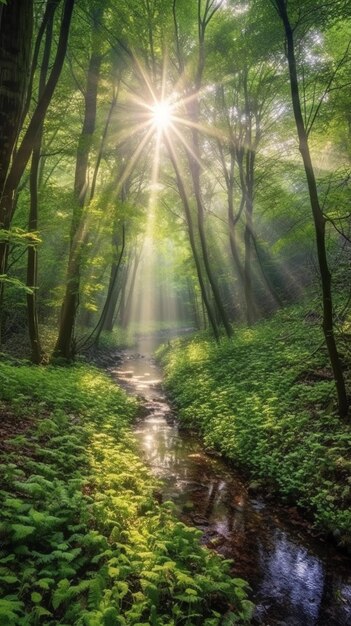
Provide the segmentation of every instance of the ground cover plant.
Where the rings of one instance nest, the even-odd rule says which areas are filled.
[[[1,397],[1,466],[0,483],[1,511],[0,536],[0,626],[46,625],[106,626],[129,625],[206,625],[246,623],[252,607],[246,598],[246,582],[229,577],[229,563],[200,546],[199,532],[176,520],[170,503],[158,504],[154,496],[158,485],[136,453],[129,425],[137,409],[136,401],[127,397],[108,377],[96,369],[83,365],[66,368],[54,367],[42,368],[1,362],[0,367]]]
[[[166,366],[166,379],[168,388],[179,409],[179,415],[183,425],[200,431],[207,446],[218,450],[229,459],[249,470],[257,485],[264,490],[273,487],[286,501],[296,503],[313,512],[317,525],[325,531],[332,533],[342,544],[351,546],[351,473],[350,426],[341,423],[335,412],[334,384],[331,373],[326,365],[327,357],[321,346],[320,322],[316,313],[296,307],[279,312],[272,320],[258,323],[250,329],[244,327],[236,331],[234,338],[216,343],[203,332],[191,338],[179,340],[159,351]]]

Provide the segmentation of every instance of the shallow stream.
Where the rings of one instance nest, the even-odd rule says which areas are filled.
[[[118,366],[111,368],[111,372],[128,391],[142,398],[146,416],[136,425],[135,432],[143,458],[150,466],[154,474],[163,479],[162,500],[172,500],[181,519],[203,531],[203,542],[225,556],[234,560],[233,576],[240,576],[249,581],[252,590],[251,597],[256,606],[255,623],[268,626],[351,626],[351,561],[337,550],[336,546],[311,535],[306,524],[296,509],[279,507],[266,502],[263,497],[249,493],[243,478],[224,461],[206,452],[198,438],[180,429],[173,411],[162,388],[162,372],[150,355],[159,341],[156,337],[140,338],[135,351],[126,351]]]

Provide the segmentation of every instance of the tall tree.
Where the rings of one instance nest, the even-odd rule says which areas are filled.
[[[81,132],[78,143],[75,171],[73,202],[73,210],[70,240],[70,247],[65,294],[61,311],[59,331],[53,357],[62,357],[70,360],[74,355],[75,348],[74,343],[74,329],[79,300],[81,265],[83,247],[86,236],[86,228],[84,212],[85,203],[88,192],[88,171],[90,154],[96,122],[97,97],[102,57],[101,23],[104,7],[97,2],[92,8],[91,16],[92,24],[92,48],[87,73],[86,86],[84,96],[84,118]]]
[[[332,291],[331,286],[331,278],[326,249],[326,220],[320,203],[315,174],[309,144],[309,133],[303,116],[296,59],[294,33],[295,29],[290,19],[286,0],[272,0],[283,25],[286,39],[286,54],[288,62],[292,104],[299,144],[299,148],[303,162],[308,189],[315,230],[318,261],[321,280],[323,309],[323,331],[336,386],[337,393],[339,414],[343,419],[347,418],[349,406],[342,366],[336,343],[334,328]],[[319,10],[316,5],[315,10]]]
[[[33,27],[33,1],[13,0],[7,4],[1,4],[0,47],[0,198],[3,193],[5,183],[14,149],[19,133],[27,87]]]
[[[4,185],[3,191],[0,202],[0,228],[6,230],[10,228],[15,209],[15,194],[25,169],[32,153],[37,133],[43,122],[60,76],[65,57],[71,20],[74,4],[74,0],[66,0],[64,7],[56,53],[47,83],[40,99],[35,107],[29,123],[14,157]],[[8,249],[8,244],[5,239],[0,245],[0,273],[4,274],[6,270],[6,264]]]
[[[32,353],[32,361],[38,365],[42,359],[42,350],[40,340],[37,307],[37,265],[38,261],[37,254],[37,247],[33,245],[28,247],[27,276],[27,286],[32,290],[27,295],[28,321],[29,338],[30,338]],[[38,184],[42,142],[43,136],[43,122],[39,127],[36,135],[33,150],[30,173],[30,206],[28,226],[29,232],[34,232],[38,230]],[[52,1],[49,0],[46,14],[44,16],[46,31],[44,49],[42,59],[39,81],[38,94],[38,100],[42,98],[46,83],[49,65],[52,45],[55,10],[57,6],[57,0]]]

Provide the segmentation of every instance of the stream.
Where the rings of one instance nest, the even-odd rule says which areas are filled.
[[[203,543],[226,557],[234,560],[233,575],[245,578],[251,586],[250,598],[256,605],[254,622],[263,626],[351,626],[351,562],[334,545],[308,532],[306,524],[294,507],[286,508],[266,502],[263,497],[249,491],[242,476],[221,459],[206,452],[202,443],[196,436],[179,428],[174,411],[168,402],[162,387],[162,373],[152,357],[152,351],[165,339],[152,336],[139,338],[136,349],[125,351],[118,365],[110,368],[110,372],[128,392],[141,397],[145,415],[136,425],[135,432],[142,456],[155,475],[163,480],[162,500],[173,500],[181,520],[203,531]]]

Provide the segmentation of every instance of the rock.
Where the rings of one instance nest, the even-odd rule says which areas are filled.
[[[199,515],[195,514],[191,516],[191,519],[194,524],[200,526],[209,526],[210,524],[210,523],[206,518]]]
[[[262,487],[260,481],[253,481],[249,483],[248,487],[248,491],[250,492],[254,492],[259,491]]]

